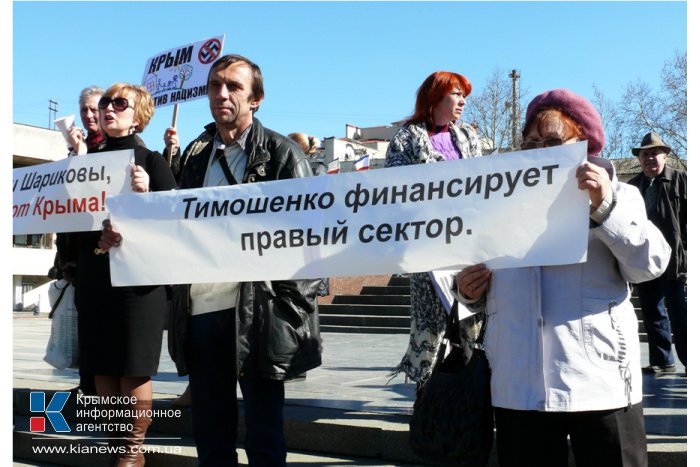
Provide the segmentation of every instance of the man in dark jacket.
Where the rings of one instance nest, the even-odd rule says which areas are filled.
[[[639,158],[642,173],[631,179],[629,183],[638,187],[645,200],[648,217],[663,234],[673,253],[665,273],[657,279],[637,285],[644,323],[648,337],[650,365],[642,370],[650,373],[675,372],[675,363],[672,351],[672,344],[674,340],[678,358],[687,370],[687,301],[686,286],[687,264],[687,238],[686,234],[687,204],[686,190],[687,178],[686,173],[669,167],[666,163],[670,148],[657,133],[652,132],[645,135],[640,146],[632,149],[632,153]]]
[[[105,143],[104,136],[99,124],[99,115],[98,102],[104,93],[103,88],[93,85],[82,90],[79,97],[80,117],[85,131],[76,125],[69,129],[69,155],[75,155],[98,151]],[[57,250],[55,261],[57,275],[55,279],[64,279],[75,285],[76,261],[77,251],[75,250],[74,235],[70,233],[59,233],[56,240]],[[96,395],[96,389],[93,375],[81,366],[79,370],[80,383],[78,387],[71,391],[88,395]],[[80,318],[78,324],[79,342],[81,333]]]
[[[245,449],[250,465],[285,466],[286,452],[283,430],[284,380],[321,365],[321,345],[315,301],[319,280],[289,281],[195,284],[187,286],[174,286],[172,326],[174,337],[171,349],[181,374],[189,371],[193,422],[193,433],[201,466],[237,465],[236,442],[238,419],[236,384],[240,384],[244,402],[246,427]],[[182,155],[179,179],[181,188],[209,187],[311,176],[312,172],[308,160],[291,140],[264,127],[254,116],[265,96],[260,68],[247,58],[236,55],[226,55],[214,63],[209,71],[208,94],[214,123],[207,125],[204,132],[186,148]]]

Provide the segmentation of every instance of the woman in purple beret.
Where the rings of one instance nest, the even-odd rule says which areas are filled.
[[[669,259],[670,250],[659,231],[647,219],[643,200],[636,189],[618,181],[611,163],[597,156],[605,143],[601,118],[590,102],[568,90],[556,89],[539,95],[528,105],[521,149],[543,148],[582,141],[588,141],[588,159],[576,171],[579,189],[588,191],[590,206],[587,261],[581,264],[490,270],[483,264],[467,267],[456,278],[460,299],[475,311],[486,311],[488,317],[484,345],[492,372],[491,389],[496,423],[499,466],[567,466],[569,439],[577,466],[647,466],[646,438],[642,410],[642,381],[637,319],[631,302],[629,284],[650,280],[662,274]]]

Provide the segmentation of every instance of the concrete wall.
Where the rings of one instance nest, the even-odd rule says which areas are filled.
[[[12,248],[10,259],[12,266],[12,271],[13,275],[22,275],[45,276],[50,268],[54,265],[55,249],[29,248]]]
[[[33,159],[35,163],[47,162],[60,160],[66,157],[68,153],[66,143],[60,131],[18,124],[13,124],[13,166],[19,157],[22,161]]]

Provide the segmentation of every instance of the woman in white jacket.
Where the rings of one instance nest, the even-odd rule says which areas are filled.
[[[492,372],[491,388],[496,420],[499,466],[567,466],[569,436],[577,466],[643,466],[647,465],[646,440],[642,410],[642,381],[637,320],[631,303],[628,283],[650,280],[662,274],[669,259],[670,249],[660,232],[647,219],[643,200],[637,190],[617,180],[611,162],[598,157],[605,140],[600,116],[591,103],[568,90],[556,89],[539,95],[528,105],[521,149],[553,146],[588,140],[588,159],[576,172],[580,189],[588,191],[591,204],[587,262],[578,264],[508,269],[491,271],[483,264],[468,267],[458,274],[456,281],[460,295],[475,309],[486,309],[488,318],[484,344]]]

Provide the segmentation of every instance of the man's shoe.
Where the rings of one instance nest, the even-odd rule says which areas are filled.
[[[650,374],[669,373],[675,373],[676,369],[675,363],[671,365],[662,366],[658,365],[651,365],[642,368],[642,372]]]

